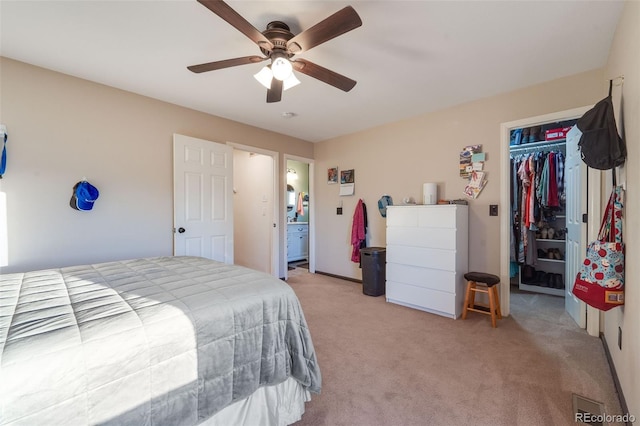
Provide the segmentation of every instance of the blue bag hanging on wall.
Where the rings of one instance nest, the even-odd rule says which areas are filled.
[[[0,137],[2,140],[2,153],[0,163],[0,178],[2,178],[5,173],[6,167],[7,156],[6,151],[6,145],[8,137],[6,130],[6,126],[0,125]]]
[[[384,194],[378,201],[378,205],[379,211],[382,217],[386,217],[386,210],[387,206],[393,205],[393,203],[392,198],[388,195]]]

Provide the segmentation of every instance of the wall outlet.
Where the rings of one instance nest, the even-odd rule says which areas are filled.
[[[336,215],[337,213],[337,215],[341,215],[343,214],[342,207],[337,207]]]
[[[498,205],[490,205],[489,208],[490,206],[489,212],[490,216],[498,216]]]

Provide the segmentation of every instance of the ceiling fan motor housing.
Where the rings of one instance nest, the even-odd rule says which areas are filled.
[[[287,43],[294,35],[292,34],[288,25],[281,21],[272,21],[267,25],[267,29],[261,33],[274,45],[273,51],[268,50],[261,46],[260,49],[266,57],[270,57],[272,52],[277,50],[283,52],[290,59],[294,54],[287,49]]]

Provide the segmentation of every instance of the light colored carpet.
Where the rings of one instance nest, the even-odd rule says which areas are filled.
[[[290,272],[288,281],[300,299],[312,336],[323,378],[322,394],[313,396],[299,425],[515,425],[574,425],[572,401],[573,392],[604,403],[607,414],[621,414],[621,409],[601,340],[579,329],[564,311],[564,300],[557,297],[523,293],[512,294],[511,316],[498,321],[498,329],[491,328],[489,316],[471,312],[465,320],[453,320],[386,302],[384,297],[363,296],[361,284],[296,269]]]

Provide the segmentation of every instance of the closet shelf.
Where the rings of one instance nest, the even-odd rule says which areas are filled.
[[[564,239],[547,239],[537,238],[536,241],[547,242],[554,242],[565,243],[566,240]]]
[[[527,143],[519,145],[510,145],[510,153],[524,152],[532,149],[537,150],[548,148],[555,148],[566,144],[566,139],[561,139],[554,141],[543,141],[531,143]]]
[[[540,257],[536,259],[539,261],[555,263],[566,263],[564,262],[566,261],[562,260],[555,259],[541,258]]]

